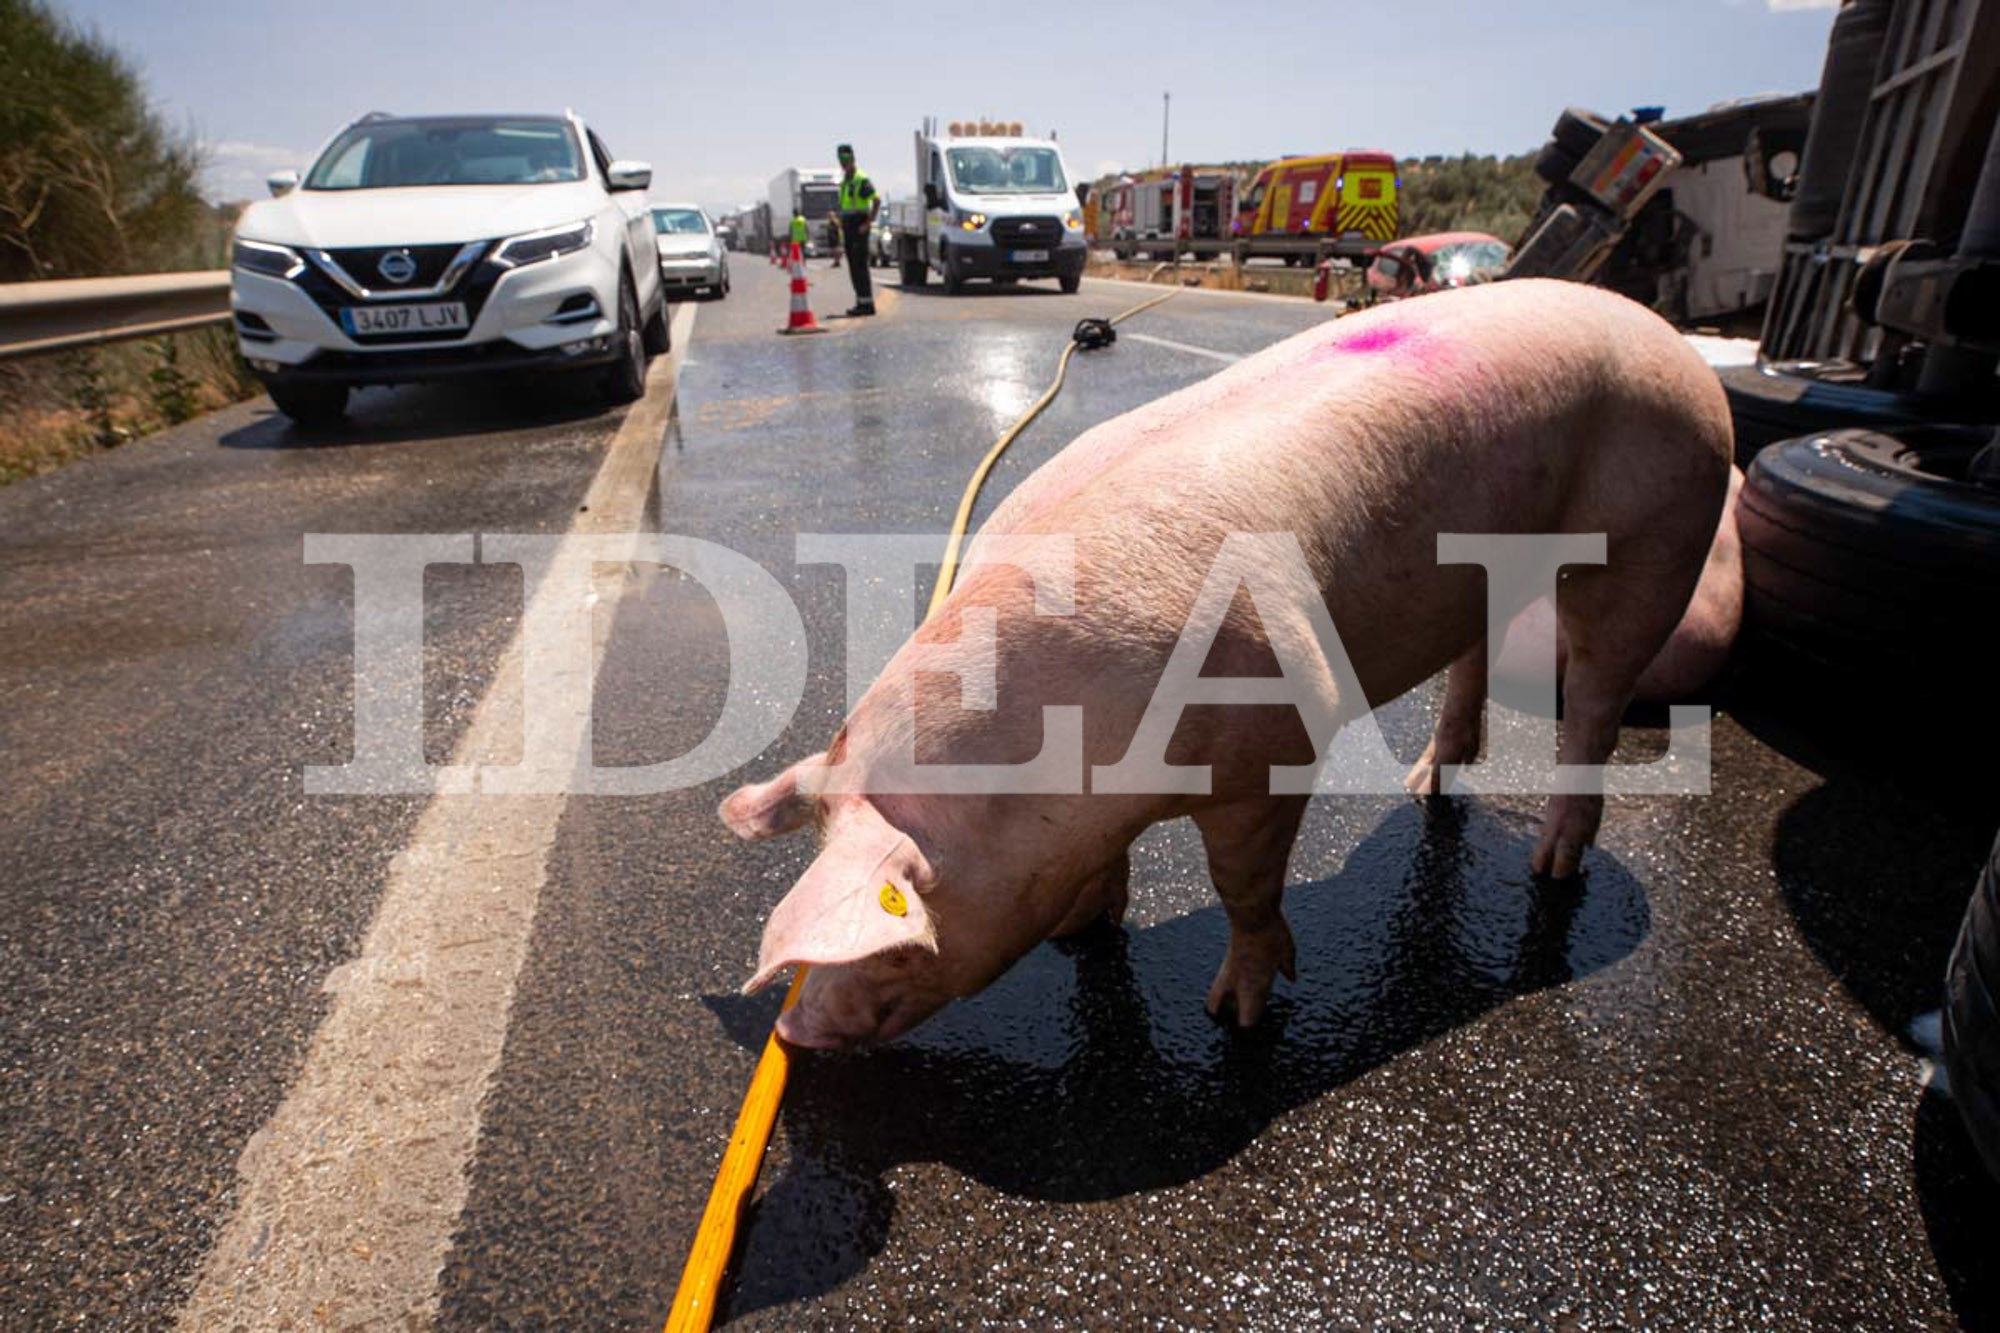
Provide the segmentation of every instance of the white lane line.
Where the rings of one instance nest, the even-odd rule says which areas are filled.
[[[1190,295],[1241,301],[1281,303],[1295,307],[1315,305],[1307,297],[1268,292],[1256,292],[1222,288],[1198,286],[1183,288]],[[1085,277],[1086,284],[1100,284],[1149,290],[1158,292],[1168,284],[1146,282],[1141,280],[1093,276]],[[1340,312],[1333,301],[1326,305],[1329,319]]]
[[[1243,359],[1241,354],[1225,352],[1183,343],[1137,332],[1124,332],[1118,336],[1225,363],[1233,363]]]
[[[324,984],[334,1001],[280,1107],[246,1144],[239,1161],[235,1208],[204,1264],[176,1326],[182,1330],[427,1327],[435,1318],[439,1275],[467,1194],[467,1170],[479,1136],[481,1105],[500,1057],[564,796],[434,796],[396,859],[358,957],[335,969]],[[691,302],[673,318],[674,354],[653,364],[646,393],[623,420],[563,543],[638,532],[694,321]],[[525,645],[518,630],[450,761],[466,765],[518,747]],[[589,669],[576,687],[587,692],[602,659],[611,608],[600,606]],[[562,710],[581,719],[564,739],[579,756],[588,738],[588,705]],[[630,580],[607,571],[599,581],[604,601],[613,603]],[[563,580],[548,578],[531,595],[538,602]],[[545,623],[530,606],[521,623]]]

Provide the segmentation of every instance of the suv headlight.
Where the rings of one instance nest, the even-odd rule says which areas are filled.
[[[245,271],[287,280],[295,277],[304,269],[304,261],[296,251],[287,246],[237,238],[232,243],[231,266]]]
[[[493,262],[505,268],[519,267],[582,250],[593,244],[595,231],[594,220],[586,219],[578,222],[518,235],[501,241],[494,251]]]

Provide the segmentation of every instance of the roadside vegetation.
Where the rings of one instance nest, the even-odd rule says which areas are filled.
[[[1401,229],[1406,236],[1459,230],[1481,231],[1517,245],[1546,187],[1533,171],[1534,154],[1502,157],[1466,155],[1455,157],[1435,156],[1401,161]]]
[[[140,73],[100,37],[79,29],[36,0],[0,0],[0,283],[222,267],[235,208],[209,205],[199,193],[200,148],[192,135],[171,128],[151,109]],[[31,476],[257,392],[225,330],[216,329],[80,352],[0,364],[0,484]]]

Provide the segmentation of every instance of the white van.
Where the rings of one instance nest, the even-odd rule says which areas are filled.
[[[1080,210],[1089,188],[1074,179],[1055,140],[1020,137],[1020,124],[954,123],[942,134],[930,122],[916,136],[918,198],[899,206],[895,216],[897,255],[904,286],[921,286],[935,270],[948,293],[958,294],[969,279],[988,279],[1002,286],[1023,279],[1056,278],[1065,294],[1078,291],[1089,251]]]

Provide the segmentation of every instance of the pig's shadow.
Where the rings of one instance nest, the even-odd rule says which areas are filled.
[[[1281,987],[1259,1027],[1235,1033],[1207,1017],[1201,1002],[1225,947],[1227,923],[1218,904],[1141,930],[1100,929],[1032,953],[978,999],[953,1006],[903,1041],[854,1056],[805,1055],[795,1062],[783,1120],[790,1162],[754,1211],[729,1307],[736,1314],[822,1294],[860,1270],[885,1243],[894,1206],[884,1175],[899,1163],[939,1161],[1006,1195],[1063,1201],[1099,1200],[1188,1183],[1228,1161],[1278,1116],[1514,998],[1601,969],[1629,953],[1645,935],[1650,920],[1641,888],[1609,856],[1593,851],[1581,882],[1539,886],[1525,873],[1533,825],[1523,818],[1453,802],[1400,805],[1354,849],[1336,875],[1290,886],[1285,905],[1298,944],[1299,982]],[[761,1042],[775,1010],[767,998],[711,997],[707,1002],[744,1046]]]

